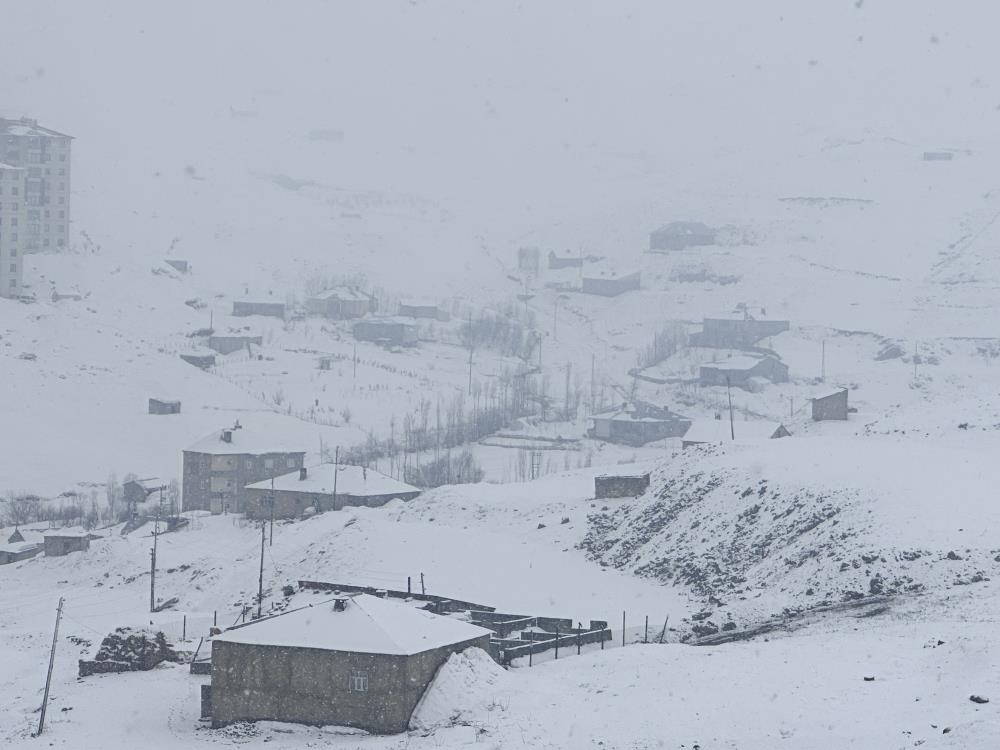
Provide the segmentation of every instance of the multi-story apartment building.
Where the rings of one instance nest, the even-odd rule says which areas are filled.
[[[24,201],[25,222],[21,236],[21,249],[25,252],[63,249],[69,246],[70,210],[71,136],[38,125],[37,120],[22,118],[17,120],[0,118],[0,162],[25,169]]]
[[[215,513],[229,512],[244,513],[247,499],[246,485],[303,468],[305,451],[288,448],[288,442],[268,431],[247,430],[237,422],[234,426],[214,432],[183,451],[182,510],[206,510]]]
[[[25,170],[0,162],[0,297],[16,297],[21,294],[22,284],[22,239],[25,226],[25,206],[24,201],[25,179]]]

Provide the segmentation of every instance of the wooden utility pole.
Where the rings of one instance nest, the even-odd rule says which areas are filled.
[[[354,383],[356,386],[357,368],[358,359],[357,356],[357,344],[355,343],[353,347],[353,377]]]
[[[259,619],[262,615],[263,585],[264,554],[265,540],[265,534],[266,524],[262,519],[261,524],[261,549],[259,575],[258,602],[258,607],[257,618]]]
[[[468,373],[468,395],[472,395],[472,386],[473,364],[473,354],[474,350],[470,344],[469,352]]]
[[[159,507],[158,505],[154,528],[153,537],[153,546],[151,550],[150,589],[150,612],[156,612],[155,587],[156,561],[157,553],[157,547],[159,531],[158,527],[159,517]],[[160,489],[160,502],[162,505],[162,486]]]
[[[558,299],[558,295],[554,298],[553,317],[553,340],[557,340],[557,317]]]
[[[424,578],[424,574],[422,571],[420,574],[421,591],[422,595],[426,594],[425,582]]]
[[[337,483],[339,471],[339,445],[335,447],[334,475],[333,490],[333,500],[334,510],[337,506]]]
[[[49,700],[50,688],[58,637],[59,628],[63,607],[64,599],[60,597],[58,604],[54,630],[50,653],[42,704],[40,710],[40,715],[38,729],[35,736],[41,735],[43,731],[47,707]]]
[[[269,495],[270,513],[270,523],[269,540],[268,545],[273,546],[273,532],[275,516],[275,505],[274,482],[274,476],[271,477],[271,487]]]
[[[821,381],[825,381],[825,338],[822,342],[821,367]]]
[[[731,432],[731,440],[735,440],[733,408],[730,379],[727,375],[726,379],[727,385],[727,392],[729,407],[729,412]]]

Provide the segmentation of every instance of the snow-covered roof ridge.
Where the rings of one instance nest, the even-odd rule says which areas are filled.
[[[419,488],[415,487],[373,470],[358,466],[342,464],[325,463],[310,467],[306,467],[304,479],[299,469],[274,478],[273,488],[280,491],[316,494],[333,494],[336,477],[336,490],[338,495],[366,496],[377,496],[420,492]],[[249,489],[270,490],[273,482],[269,479],[246,486]]]
[[[492,631],[452,618],[438,615],[407,605],[388,601],[366,594],[338,597],[346,602],[340,610],[332,600],[230,629],[215,637],[216,641],[254,645],[309,648],[336,651],[396,655],[410,655],[490,635]]]
[[[813,394],[810,398],[810,400],[821,400],[833,396],[838,395],[848,390],[848,387],[836,386],[830,386]]]
[[[50,529],[41,534],[45,537],[74,537],[72,538],[90,536],[91,532],[79,527],[67,527],[69,528],[54,529]]]
[[[212,432],[185,449],[186,452],[220,455],[252,454],[259,455],[270,453],[306,453],[306,441],[290,433],[276,433],[273,427],[264,432],[237,424],[231,427],[225,427]]]

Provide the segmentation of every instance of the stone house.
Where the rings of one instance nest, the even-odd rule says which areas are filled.
[[[44,553],[46,557],[63,556],[73,552],[89,550],[92,535],[84,529],[67,528],[47,531],[43,534],[44,542]]]
[[[0,565],[9,564],[34,557],[43,549],[43,544],[38,542],[31,542],[21,541],[0,545]]]
[[[738,355],[716,362],[700,365],[699,385],[706,387],[730,385],[739,388],[752,391],[759,391],[761,383],[786,383],[789,378],[789,367],[775,357],[765,356]]]
[[[250,345],[262,346],[262,336],[246,336],[242,335],[228,336],[223,336],[211,335],[208,340],[208,347],[219,354],[226,355],[244,349],[249,350]]]
[[[812,419],[816,421],[839,420],[847,420],[849,412],[848,393],[848,388],[836,388],[816,395],[811,399],[812,405]]]
[[[358,466],[326,463],[311,467],[303,467],[270,480],[266,480],[246,486],[247,500],[245,511],[248,518],[267,518],[272,515],[271,500],[273,496],[275,518],[300,518],[306,508],[314,508],[316,512],[339,510],[348,506],[379,507],[394,499],[411,500],[421,494],[419,489],[373,470]]]
[[[207,510],[213,513],[232,512],[243,513],[246,496],[245,486],[302,467],[304,463],[305,450],[287,448],[293,441],[281,439],[273,434],[244,429],[238,422],[233,426],[212,433],[183,451],[182,510]]]
[[[340,286],[320,293],[307,299],[304,306],[308,312],[339,320],[351,319],[363,317],[371,311],[374,305],[372,298],[360,290],[352,287]]]
[[[640,446],[652,441],[683,436],[691,424],[690,420],[665,408],[661,408],[646,404],[632,404],[624,403],[621,407],[589,416],[591,425],[587,433],[588,437],[614,443],[636,446]]]
[[[406,732],[412,713],[441,666],[453,654],[474,646],[488,651],[491,631],[479,626],[365,594],[345,596],[232,628],[212,639],[212,677],[202,709],[209,708],[213,728],[241,721],[273,721],[356,727],[375,734]]]
[[[581,291],[586,294],[613,297],[629,291],[640,289],[641,279],[641,272],[637,271],[630,273],[620,273],[612,271],[606,271],[583,277]]]
[[[745,349],[753,347],[761,340],[789,330],[791,323],[787,320],[778,320],[758,318],[744,314],[728,317],[704,318],[702,331],[689,334],[689,345],[696,346],[718,348]]]
[[[408,317],[416,319],[425,319],[436,320],[442,322],[446,322],[450,320],[450,316],[447,311],[441,309],[437,304],[422,302],[407,301],[399,303],[398,315],[402,317]]]
[[[550,251],[548,257],[548,268],[552,270],[558,270],[566,268],[582,268],[585,259],[581,256],[558,256],[554,251]]]
[[[181,410],[181,402],[178,400],[171,400],[156,398],[148,398],[148,414],[161,415],[180,414]]]

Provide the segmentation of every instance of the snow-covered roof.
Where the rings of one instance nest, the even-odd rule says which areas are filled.
[[[784,426],[780,423],[767,421],[749,421],[735,420],[732,424],[732,432],[730,420],[727,418],[719,420],[714,419],[696,420],[681,439],[685,442],[708,443],[733,442],[733,433],[737,442],[770,439]]]
[[[19,120],[10,120],[0,119],[0,133],[18,136],[43,136],[54,137],[71,138],[73,137],[38,125],[36,121],[27,118],[23,118]]]
[[[298,470],[276,477],[273,485],[275,490],[316,494],[334,494],[334,478],[336,473],[336,491],[338,495],[347,495],[359,497],[370,497],[419,492],[419,489],[373,470],[351,465],[337,465],[330,462],[306,468],[306,479],[301,479]],[[271,489],[271,480],[266,480],[246,486],[250,489]]]
[[[312,299],[323,300],[333,299],[363,301],[369,301],[369,296],[360,290],[348,287],[336,287],[321,292],[311,297]]]
[[[0,163],[0,169],[22,171],[24,168],[1,162]]]
[[[35,541],[23,541],[25,542],[5,543],[0,545],[0,553],[19,554],[39,547],[42,543]]]
[[[820,400],[841,394],[847,391],[848,389],[844,387],[832,387],[816,393],[811,398],[811,400]]]
[[[702,222],[692,221],[674,221],[661,226],[653,232],[658,234],[660,233],[678,235],[687,235],[715,233],[715,230]]]
[[[270,453],[306,453],[305,441],[298,437],[290,434],[282,434],[272,429],[264,432],[241,426],[237,428],[222,428],[211,433],[184,450],[190,452],[223,455],[249,454],[258,455]],[[222,438],[225,431],[231,432],[231,442],[227,442]]]
[[[81,538],[90,536],[91,532],[79,527],[70,527],[72,528],[52,529],[48,530],[43,533],[43,537]]]
[[[213,640],[231,643],[270,646],[310,648],[345,652],[400,655],[410,655],[490,635],[491,631],[459,620],[365,594],[345,598],[346,602],[342,610],[336,610],[334,601],[313,605],[225,631]]]
[[[767,357],[747,355],[743,354],[734,356],[714,362],[703,362],[700,366],[723,370],[740,371],[749,370],[753,368],[763,361]]]

